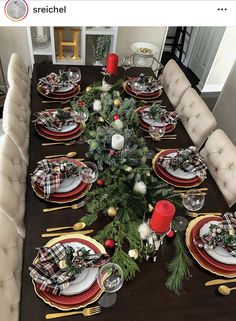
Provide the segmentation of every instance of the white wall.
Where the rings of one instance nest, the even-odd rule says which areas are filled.
[[[217,127],[225,131],[226,133],[236,146],[236,128],[235,130],[236,122],[236,67],[236,60],[228,77],[221,93],[216,103],[213,113],[217,121]]]
[[[160,60],[166,36],[167,31],[168,27],[119,27],[118,29],[117,46],[117,54],[121,56],[126,54],[128,53],[132,53],[131,46],[132,43],[137,42],[148,42],[152,43],[157,46],[160,50],[160,54],[157,58]]]
[[[11,54],[15,52],[18,52],[22,58],[27,67],[31,65],[29,49],[27,35],[27,31],[26,27],[0,27],[0,56],[2,61],[5,77],[7,77],[7,68],[10,58]]]
[[[225,31],[219,47],[213,63],[209,73],[202,91],[205,92],[221,91],[228,76],[236,58],[236,27],[227,27]]]

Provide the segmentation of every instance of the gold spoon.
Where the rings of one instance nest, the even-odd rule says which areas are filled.
[[[232,290],[236,290],[236,287],[230,288],[228,286],[222,285],[218,287],[218,292],[221,294],[226,296],[229,295]]]
[[[47,232],[55,231],[59,230],[72,229],[76,231],[82,230],[86,225],[86,224],[82,222],[78,222],[76,223],[72,226],[61,227],[49,228],[46,229]]]
[[[47,156],[45,156],[45,159],[59,157],[63,157],[64,156],[70,158],[72,158],[78,154],[75,152],[70,152],[66,154],[53,155]]]
[[[76,143],[76,140],[71,140],[73,141],[65,142],[56,142],[46,143],[42,143],[42,146],[46,146],[59,145],[64,145],[68,146],[72,145]]]

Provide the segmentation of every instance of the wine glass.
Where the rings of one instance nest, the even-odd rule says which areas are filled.
[[[68,69],[68,79],[74,84],[78,83],[81,79],[81,72],[79,68],[77,67],[72,67]]]
[[[89,112],[87,108],[85,107],[80,107],[82,108],[78,108],[76,111],[76,112],[78,115],[81,122],[83,123],[87,121],[89,117]]]
[[[98,169],[95,163],[91,162],[83,162],[81,167],[79,169],[79,176],[81,180],[85,183],[90,184],[96,181],[98,177]]]
[[[151,125],[149,127],[149,133],[151,137],[154,141],[158,141],[164,136],[165,132],[165,126],[161,126],[161,128],[159,124],[159,126],[155,125],[155,123],[151,123]]]
[[[189,190],[188,192],[183,195],[182,201],[185,208],[190,211],[196,211],[200,210],[203,206],[205,201],[205,197],[204,193],[203,193],[198,190],[192,189],[194,190]]]
[[[100,306],[104,307],[108,307],[112,306],[115,302],[117,297],[116,293],[122,286],[124,282],[124,279],[123,272],[120,266],[114,263],[107,263],[100,268],[99,273],[98,271],[97,281],[101,289],[105,291],[105,292],[98,302]]]
[[[133,66],[133,56],[131,55],[127,56],[124,56],[121,60],[121,66],[123,67],[124,71],[124,80],[126,77],[126,70],[127,70]]]

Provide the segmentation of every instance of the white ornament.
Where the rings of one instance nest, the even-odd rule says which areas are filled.
[[[134,185],[134,188],[133,189],[135,192],[143,194],[143,195],[146,194],[147,190],[147,186],[146,185],[143,181],[138,181],[140,182],[136,182]]]
[[[102,86],[100,88],[102,91],[107,92],[111,89],[112,86],[110,85],[103,79],[102,82]]]
[[[133,249],[128,251],[128,255],[132,258],[134,258],[135,261],[138,257],[138,251],[135,249]]]
[[[151,233],[151,230],[149,226],[146,222],[144,222],[139,226],[138,231],[140,235],[141,239],[146,240]]]
[[[101,101],[97,100],[96,99],[93,103],[93,109],[95,112],[99,112],[102,108]]]
[[[125,171],[130,172],[132,171],[132,167],[130,166],[125,166],[124,169]]]
[[[112,124],[113,128],[118,129],[119,130],[123,128],[123,122],[119,119],[117,120],[115,120]]]
[[[111,147],[116,150],[122,150],[124,146],[124,137],[122,135],[118,134],[114,134],[112,137]]]
[[[149,212],[152,212],[154,208],[152,205],[153,204],[148,204],[148,208]]]

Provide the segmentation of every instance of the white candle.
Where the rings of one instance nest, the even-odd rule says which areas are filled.
[[[118,134],[114,134],[112,137],[112,140],[111,145],[113,149],[118,150],[122,150],[124,146],[124,137],[122,135]]]
[[[97,100],[96,99],[93,103],[93,110],[97,112],[99,112],[102,108],[101,101]]]

